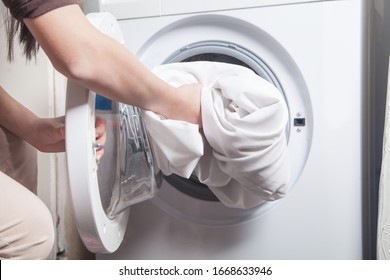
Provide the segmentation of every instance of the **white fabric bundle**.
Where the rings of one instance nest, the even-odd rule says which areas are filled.
[[[199,131],[198,126],[186,122],[166,119],[149,111],[143,111],[143,116],[157,165],[165,175],[175,174],[187,178],[194,172],[202,183],[206,184],[222,203],[229,207],[242,208],[249,208],[260,204],[266,201],[276,200],[285,196],[288,188],[290,171],[289,167],[285,129],[288,119],[288,110],[283,98],[279,91],[272,85],[249,69],[244,67],[230,64],[213,62],[191,62],[162,65],[155,68],[154,73],[167,82],[176,87],[191,83],[200,83],[203,87],[201,101],[203,129]]]

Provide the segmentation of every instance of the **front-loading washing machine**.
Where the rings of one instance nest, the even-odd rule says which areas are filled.
[[[163,0],[113,1],[85,0],[85,13],[97,12],[94,24],[104,32],[119,40],[150,69],[162,64],[197,61],[211,61],[238,64],[251,69],[278,88],[288,107],[289,120],[285,130],[290,157],[291,173],[290,190],[286,197],[274,202],[266,202],[250,209],[237,209],[224,206],[209,189],[193,176],[188,179],[173,175],[163,177],[155,167],[145,128],[136,108],[117,103],[73,85],[68,88],[67,125],[72,126],[85,120],[81,130],[67,133],[67,139],[78,139],[67,145],[70,181],[76,217],[81,237],[89,250],[96,253],[98,259],[357,259],[368,258],[371,247],[364,195],[369,191],[366,181],[369,167],[366,158],[368,151],[366,135],[368,96],[365,90],[365,0],[299,0],[195,1]],[[93,132],[85,136],[85,143],[78,141],[84,130],[93,131],[93,119],[96,113],[108,120],[109,141],[104,158],[108,163],[98,167],[94,161]],[[81,195],[83,187],[92,188]],[[123,37],[117,34],[117,29],[123,33]],[[125,191],[120,186],[125,181]],[[104,12],[112,14],[116,20]]]

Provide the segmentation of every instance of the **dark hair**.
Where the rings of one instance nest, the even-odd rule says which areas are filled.
[[[7,56],[9,61],[12,61],[14,57],[14,42],[17,41],[22,46],[24,55],[26,56],[27,60],[31,60],[34,56],[35,57],[39,49],[39,46],[35,39],[22,20],[18,20],[12,17],[8,9],[7,8],[5,19],[5,24],[7,36],[8,48],[8,54]]]

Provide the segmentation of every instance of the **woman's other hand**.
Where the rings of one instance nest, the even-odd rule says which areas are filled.
[[[65,116],[54,118],[37,118],[32,127],[29,134],[26,138],[27,141],[40,151],[45,153],[64,152],[65,150]],[[96,155],[96,161],[99,162],[104,153],[104,145],[106,141],[106,123],[103,118],[97,117],[95,122],[96,138],[96,144],[99,144]]]
[[[52,118],[38,118],[33,122],[32,126],[29,131],[28,135],[26,135],[25,140],[27,141],[41,152],[51,153],[54,152],[65,152],[65,118],[63,115],[62,117]]]
[[[96,117],[95,125],[96,137],[96,142],[97,146],[96,151],[96,162],[99,163],[101,159],[104,154],[104,146],[106,142],[106,123],[105,119],[100,117]]]

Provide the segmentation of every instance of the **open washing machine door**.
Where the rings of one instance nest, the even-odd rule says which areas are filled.
[[[144,126],[138,108],[129,105],[118,103],[103,97],[76,84],[69,80],[67,87],[66,126],[66,146],[69,180],[74,212],[79,233],[85,245],[93,253],[110,253],[115,251],[122,242],[127,223],[131,205],[154,197],[158,190],[161,181],[158,169],[154,167],[154,162]],[[99,30],[123,43],[123,38],[118,24],[113,16],[107,13],[95,13],[86,16]],[[96,163],[95,122],[96,118],[103,118],[106,123],[106,132],[107,138],[104,147],[104,155],[99,164]]]

